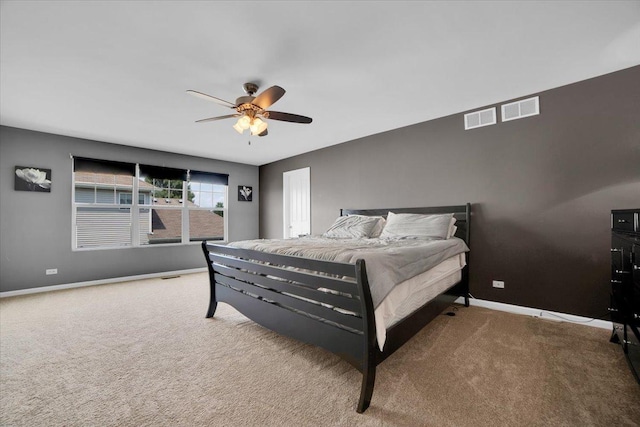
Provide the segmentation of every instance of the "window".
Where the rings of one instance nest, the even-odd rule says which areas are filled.
[[[118,195],[119,204],[132,204],[132,194],[130,191],[129,193],[125,192],[119,192]],[[145,204],[147,203],[147,199],[145,198],[145,194],[141,193],[139,193],[138,202],[140,204]]]
[[[190,226],[189,233],[189,241],[215,240],[224,240],[225,218],[225,214],[227,203],[227,182],[218,176],[202,172],[190,171],[189,190],[188,202],[189,222]]]
[[[94,248],[132,247],[166,244],[180,244],[205,240],[226,240],[228,175],[144,165],[140,165],[81,158],[74,158],[73,249]]]
[[[74,242],[75,248],[116,247],[127,247],[132,245],[131,227],[131,202],[122,204],[117,199],[118,192],[124,190],[131,192],[133,188],[135,171],[135,165],[116,162],[104,162],[78,158],[74,163],[74,185],[75,213]]]
[[[140,184],[149,189],[150,197],[148,203],[139,209],[141,245],[153,245],[183,242],[184,229],[189,226],[185,222],[183,196],[188,177],[187,171],[183,170],[145,165],[139,165],[139,176]],[[151,229],[143,236],[143,230]]]

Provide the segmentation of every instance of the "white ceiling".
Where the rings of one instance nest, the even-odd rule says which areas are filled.
[[[128,145],[258,165],[365,136],[545,90],[640,64],[640,1],[494,2],[367,2],[363,1],[341,2],[218,2],[159,1],[155,2],[3,1],[0,7],[0,122],[4,125]],[[189,88],[231,101],[243,94],[242,83],[257,80],[263,89],[276,84],[288,91],[272,109],[313,117],[311,125],[269,121],[269,135],[262,138],[236,134],[232,120],[195,124],[195,120],[233,112],[217,104],[186,95]]]

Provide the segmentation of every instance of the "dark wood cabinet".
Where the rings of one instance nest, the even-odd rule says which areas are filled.
[[[626,209],[624,210],[612,210],[611,215],[611,228],[612,232],[611,249],[611,288],[610,309],[613,326],[611,341],[621,344],[632,371],[640,384],[640,242],[640,209]]]

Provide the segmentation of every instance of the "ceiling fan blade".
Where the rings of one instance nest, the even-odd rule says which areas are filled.
[[[207,122],[211,121],[215,121],[229,118],[238,117],[242,115],[240,114],[232,114],[228,115],[222,116],[208,118],[197,120],[196,123]]]
[[[265,129],[264,131],[257,135],[260,137],[267,136],[268,134],[268,129]]]
[[[236,105],[230,102],[211,96],[197,91],[191,90],[187,90],[187,94],[188,93],[192,95],[206,100],[215,102],[221,105],[231,108],[236,108]]]
[[[312,118],[304,116],[293,114],[281,112],[273,111],[268,111],[268,119],[278,120],[283,121],[299,123],[312,123]]]
[[[285,94],[285,90],[281,87],[277,86],[272,86],[264,91],[259,95],[252,101],[253,104],[258,106],[263,109],[266,109],[281,98]]]

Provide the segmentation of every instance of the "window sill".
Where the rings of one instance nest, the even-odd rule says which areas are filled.
[[[203,241],[193,241],[186,243],[177,243],[155,244],[150,245],[130,246],[118,246],[102,247],[80,248],[72,248],[72,252],[88,252],[92,251],[113,250],[139,249],[152,248],[176,247],[185,246],[190,246],[201,245]],[[209,242],[215,242],[221,244],[226,244],[229,242],[226,240],[209,240]]]

